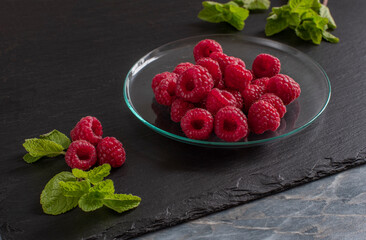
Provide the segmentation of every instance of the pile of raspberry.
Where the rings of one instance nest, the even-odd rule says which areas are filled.
[[[100,165],[107,163],[111,165],[114,168],[122,166],[124,163],[126,158],[126,154],[124,149],[122,143],[113,137],[102,137],[103,133],[101,122],[96,118],[91,116],[87,116],[82,118],[71,131],[70,134],[72,141],[65,155],[65,159],[68,166],[84,170],[87,170],[97,163]]]
[[[284,74],[280,74],[281,64],[279,59],[271,55],[263,53],[258,55],[253,62],[251,70],[246,69],[246,65],[242,59],[224,54],[221,45],[215,41],[208,38],[199,42],[193,49],[195,64],[187,62],[178,64],[172,72],[164,72],[156,75],[152,80],[152,88],[154,92],[156,101],[160,104],[170,107],[171,120],[180,124],[183,132],[188,138],[200,140],[208,139],[213,131],[222,141],[235,142],[246,138],[250,132],[257,134],[262,134],[267,131],[276,131],[280,124],[280,119],[286,114],[286,106],[299,97],[301,91],[299,84],[290,77]]]

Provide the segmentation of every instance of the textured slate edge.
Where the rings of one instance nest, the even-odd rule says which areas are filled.
[[[106,229],[101,233],[84,238],[85,240],[108,239],[129,239],[143,234],[179,224],[187,221],[196,219],[212,213],[227,209],[241,204],[287,190],[294,187],[337,173],[344,171],[351,168],[359,166],[366,163],[366,148],[362,148],[355,156],[341,160],[337,160],[331,157],[327,157],[319,160],[315,166],[303,176],[300,176],[298,179],[286,180],[280,177],[263,175],[261,183],[266,191],[257,191],[253,189],[244,189],[240,188],[240,177],[235,186],[212,192],[202,194],[196,197],[184,200],[183,203],[174,204],[166,208],[166,210],[153,219],[143,219],[139,221],[129,223],[130,228],[126,230],[126,222],[123,226],[116,224]],[[182,216],[173,218],[171,216],[171,211],[185,212]],[[187,213],[183,209],[190,209]],[[151,223],[146,225],[147,221]]]

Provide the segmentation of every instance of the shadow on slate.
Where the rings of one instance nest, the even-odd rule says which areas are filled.
[[[200,1],[162,1],[158,3],[146,0],[132,1],[57,0],[52,2],[19,0],[16,5],[11,1],[2,1],[0,11],[0,140],[1,160],[0,169],[0,234],[2,239],[126,239],[193,219],[275,193],[365,163],[366,157],[364,149],[366,140],[363,130],[366,125],[365,91],[366,82],[362,80],[366,73],[364,67],[366,63],[365,31],[360,31],[366,2],[353,0],[346,3],[330,1],[329,6],[338,25],[335,33],[342,41],[337,44],[322,43],[319,47],[297,39],[290,30],[277,35],[272,39],[291,45],[306,53],[322,65],[329,76],[332,86],[332,97],[328,107],[321,117],[301,133],[271,144],[245,149],[208,149],[187,145],[162,137],[141,124],[129,111],[123,102],[122,89],[124,78],[132,64],[146,53],[167,42],[195,35],[236,32],[229,25],[205,23],[195,17],[201,8]],[[59,216],[49,216],[44,214],[39,203],[39,196],[47,181],[59,172],[69,170],[62,158],[43,159],[34,164],[27,164],[21,159],[24,152],[21,146],[24,140],[47,132],[55,128],[67,134],[79,119],[87,115],[94,115],[103,122],[104,136],[115,136],[123,142],[127,152],[127,162],[122,168],[113,170],[110,176],[118,193],[131,193],[142,198],[141,206],[121,215],[104,208],[88,214],[76,209]],[[244,31],[235,33],[263,37],[267,13],[252,14],[247,20]]]

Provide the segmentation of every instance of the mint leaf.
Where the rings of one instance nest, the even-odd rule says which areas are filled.
[[[40,139],[46,139],[54,142],[61,145],[64,149],[67,149],[69,146],[71,142],[69,138],[64,134],[58,131],[58,130],[54,130],[50,132],[42,135],[41,134]]]
[[[46,185],[41,194],[40,198],[40,202],[42,206],[43,211],[47,214],[56,215],[61,214],[68,211],[77,206],[78,202],[78,197],[67,197],[63,195],[63,190],[59,183],[62,181],[65,182],[75,182],[76,178],[69,172],[61,172],[53,177]]]
[[[89,192],[89,190],[91,187],[89,182],[84,180],[85,181],[76,181],[68,182],[60,181],[59,183],[61,187],[63,190],[63,195],[67,197],[78,197],[78,198],[85,194]]]
[[[240,6],[250,10],[264,10],[268,9],[270,5],[270,1],[268,0],[234,0],[234,2]]]
[[[75,168],[73,170],[72,168],[72,173],[76,178],[83,179],[87,179],[88,177],[88,172]]]
[[[326,40],[332,43],[337,43],[339,42],[339,38],[336,37],[327,31],[325,29],[322,33],[322,37]]]
[[[43,157],[45,156],[50,157],[54,157],[60,154],[64,154],[63,150],[65,149],[60,145],[50,140],[45,139],[41,139],[33,138],[31,139],[26,139],[24,144],[23,145],[23,146],[29,153],[32,157]]]
[[[267,18],[267,22],[265,28],[265,32],[266,36],[270,36],[280,32],[287,28],[288,26],[288,24],[286,18],[280,17],[276,14],[273,14]]]
[[[79,207],[84,211],[86,212],[93,211],[103,206],[103,199],[105,195],[101,193],[97,192],[89,192],[81,197],[78,202]]]
[[[115,190],[114,188],[114,184],[112,180],[108,179],[107,180],[100,182],[92,187],[91,189],[90,187],[90,192],[98,192],[102,194],[113,194]]]
[[[134,196],[130,194],[110,194],[112,195],[107,195],[103,200],[103,204],[109,208],[113,209],[114,210],[119,213],[135,208],[140,204],[141,200],[141,198],[137,196]]]
[[[328,19],[328,27],[331,29],[335,29],[337,27],[335,22],[332,16],[328,7],[323,5],[322,3],[319,11],[320,16]]]
[[[42,157],[32,157],[28,152],[27,154],[23,156],[23,160],[28,163],[32,163],[35,162],[41,158]]]
[[[312,7],[313,5],[313,0],[289,0],[288,4],[291,8],[292,10],[297,11],[303,9],[307,9]]]
[[[242,30],[244,27],[244,22],[249,15],[249,11],[246,9],[240,7],[239,5],[232,1],[224,4],[219,3],[210,1],[205,1],[201,4],[203,5],[203,9],[199,12],[198,17],[202,20],[214,23],[225,22],[230,24],[238,30]]]
[[[91,183],[95,184],[101,181],[107,176],[110,174],[111,166],[108,164],[104,164],[102,165],[97,167],[87,172],[88,176],[87,177]]]

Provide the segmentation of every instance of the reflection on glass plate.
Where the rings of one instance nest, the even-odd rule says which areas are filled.
[[[183,39],[166,44],[152,51],[136,62],[127,75],[124,86],[124,98],[128,107],[137,118],[153,130],[165,136],[181,142],[208,147],[245,147],[263,144],[295,134],[313,122],[325,109],[330,99],[331,89],[329,80],[324,70],[314,61],[305,54],[289,46],[267,39],[236,35],[203,35]],[[250,134],[247,138],[235,143],[222,141],[212,134],[211,138],[205,141],[188,139],[181,130],[179,125],[170,120],[169,108],[158,104],[155,100],[151,85],[152,78],[157,74],[166,71],[173,71],[176,65],[182,62],[194,62],[193,53],[193,48],[199,41],[207,38],[215,40],[221,44],[225,54],[243,59],[249,70],[255,57],[261,53],[270,53],[281,60],[281,73],[289,75],[301,85],[301,94],[299,98],[287,106],[287,112],[282,120],[279,128],[274,132],[267,132],[261,135]]]

